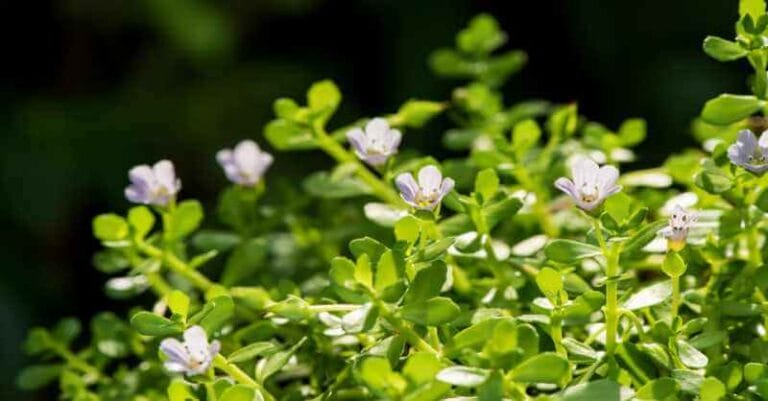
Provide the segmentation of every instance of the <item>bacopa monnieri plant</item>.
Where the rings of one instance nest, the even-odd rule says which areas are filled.
[[[459,83],[446,101],[409,100],[393,111],[344,122],[332,118],[343,104],[340,89],[328,79],[311,85],[304,100],[282,98],[274,101],[275,118],[264,126],[263,137],[243,140],[211,155],[211,169],[231,182],[201,229],[205,209],[185,191],[169,153],[168,159],[128,169],[125,198],[136,205],[125,212],[98,215],[93,222],[93,234],[104,246],[94,257],[95,267],[111,276],[105,285],[108,296],[126,300],[147,292],[129,314],[102,312],[89,321],[90,335],[81,335],[81,322],[66,318],[50,329],[32,328],[24,349],[39,361],[19,373],[18,384],[27,390],[55,383],[63,399],[78,401],[490,400],[768,400],[768,218],[768,73],[768,16],[762,1],[742,0],[733,40],[709,36],[702,49],[718,61],[746,60],[753,70],[747,94],[724,94],[706,102],[692,129],[702,147],[671,155],[657,168],[629,171],[620,166],[635,159],[633,148],[647,137],[644,120],[632,118],[610,128],[579,114],[577,105],[526,99],[507,105],[499,88],[527,62],[524,51],[501,49],[508,38],[490,15],[478,15],[457,35],[454,46],[435,51],[428,60],[435,74]],[[336,164],[306,177],[300,187],[276,190],[267,183],[268,170],[284,151],[325,152]],[[435,134],[430,121],[437,116],[455,125],[442,135],[444,146],[458,157],[440,161],[409,148],[411,136]]]

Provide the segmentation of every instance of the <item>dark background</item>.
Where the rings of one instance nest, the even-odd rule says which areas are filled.
[[[97,245],[90,232],[90,218],[104,211],[124,211],[128,206],[122,195],[130,166],[172,157],[184,184],[183,194],[211,204],[226,182],[214,160],[214,151],[246,137],[261,139],[261,128],[271,117],[271,101],[280,96],[302,97],[310,82],[328,77],[339,83],[345,98],[335,124],[392,111],[407,98],[447,99],[454,83],[434,79],[425,64],[431,49],[452,45],[454,34],[477,12],[491,12],[510,35],[507,47],[528,50],[530,64],[503,89],[508,102],[528,98],[543,98],[558,102],[579,101],[581,113],[614,128],[625,118],[639,116],[648,120],[650,139],[639,148],[640,165],[660,162],[670,153],[691,144],[689,125],[705,100],[725,91],[744,93],[745,64],[719,64],[699,50],[705,34],[732,37],[738,2],[709,0],[597,1],[360,0],[356,1],[321,0],[62,0],[8,2],[0,7],[3,55],[0,69],[0,354],[0,400],[35,399],[29,394],[16,397],[11,381],[25,360],[18,350],[26,330],[33,325],[52,325],[60,316],[73,315],[86,319],[98,311],[108,309],[126,310],[127,303],[108,300],[101,292],[105,276],[92,268],[90,258]],[[330,164],[321,154],[278,154],[269,176],[296,176]],[[406,140],[428,152],[439,141],[442,131],[428,128]]]

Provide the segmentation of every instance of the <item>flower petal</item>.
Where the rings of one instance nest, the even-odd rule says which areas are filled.
[[[571,180],[565,177],[560,177],[555,181],[554,186],[574,199],[578,198],[578,194],[576,190],[575,185]]]
[[[160,344],[160,349],[167,357],[169,362],[173,362],[181,364],[189,364],[190,356],[187,350],[182,343],[178,340],[174,338],[165,338]]]
[[[601,196],[606,197],[613,193],[618,192],[618,190],[616,184],[619,174],[619,170],[612,166],[609,165],[599,168],[596,179],[596,184],[600,190]]]
[[[158,184],[166,188],[171,194],[175,194],[180,188],[180,181],[176,179],[175,170],[173,164],[168,160],[161,160],[152,167],[153,171]]]
[[[386,119],[378,117],[374,118],[367,123],[365,127],[365,131],[366,135],[375,137],[379,138],[383,138],[387,133],[390,129],[389,125]]]
[[[358,155],[360,157],[366,153],[365,139],[365,135],[362,129],[358,128],[354,128],[347,132],[346,136],[351,145],[354,150]]]
[[[184,333],[184,343],[191,356],[195,357],[206,354],[209,346],[206,331],[200,326],[196,325],[187,329]]]
[[[439,188],[442,182],[442,174],[436,166],[432,165],[428,165],[420,169],[418,176],[418,185],[421,191],[425,193],[435,192],[439,191]]]
[[[599,166],[591,159],[584,156],[577,156],[572,165],[572,176],[575,187],[579,188],[586,185],[591,187],[596,183],[599,170]]]
[[[401,197],[407,202],[413,205],[419,189],[419,187],[412,174],[410,173],[403,173],[398,175],[395,181],[396,184],[401,193]]]

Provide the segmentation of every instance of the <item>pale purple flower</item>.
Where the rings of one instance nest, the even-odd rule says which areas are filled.
[[[257,184],[261,179],[264,173],[273,162],[273,158],[269,153],[262,151],[254,141],[250,140],[243,140],[233,149],[224,149],[219,151],[216,157],[218,162],[222,167],[228,179],[234,183],[246,186],[252,186]]]
[[[148,165],[141,165],[133,167],[129,172],[128,176],[131,183],[125,190],[125,196],[130,201],[136,203],[160,206],[166,206],[175,196],[181,188],[181,181],[176,178],[174,167],[170,161],[166,160],[161,160],[151,167]]]
[[[360,159],[373,166],[379,166],[384,164],[388,158],[396,153],[400,144],[402,135],[400,131],[396,129],[391,129],[385,118],[374,118],[366,124],[365,129],[357,128],[348,131],[346,135],[356,154]]]
[[[667,238],[670,249],[677,250],[682,249],[685,245],[689,230],[697,220],[698,216],[696,213],[687,211],[677,204],[670,217],[668,226],[661,230],[660,233]]]
[[[453,179],[449,178],[443,178],[441,172],[433,165],[422,167],[418,174],[418,183],[411,173],[404,173],[399,175],[396,179],[396,184],[401,192],[401,196],[407,203],[416,208],[424,210],[434,210],[441,201],[453,188],[455,183]]]
[[[740,131],[736,142],[729,147],[727,153],[729,158],[732,163],[756,174],[762,174],[768,171],[768,130],[764,131],[758,140],[753,132],[747,129]]]
[[[590,159],[585,157],[578,157],[571,166],[571,172],[573,180],[563,177],[556,179],[555,186],[559,189],[571,197],[575,202],[577,206],[586,211],[590,211],[601,205],[604,200],[609,196],[621,190],[621,186],[616,185],[619,173],[615,167],[611,166],[607,166],[599,167],[597,163]]]
[[[181,342],[175,338],[167,338],[162,341],[160,345],[160,350],[166,355],[167,359],[164,363],[165,368],[169,371],[175,373],[183,373],[189,376],[199,375],[207,371],[211,365],[214,358],[218,353],[220,349],[220,343],[215,340],[209,344],[206,333],[201,326],[192,326],[185,331],[183,335],[185,341]]]

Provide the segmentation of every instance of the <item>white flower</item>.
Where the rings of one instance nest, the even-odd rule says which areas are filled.
[[[698,219],[698,215],[693,212],[689,212],[677,205],[670,217],[668,226],[661,230],[660,232],[668,241],[668,247],[673,250],[678,251],[684,247],[688,234],[689,230]]]
[[[758,140],[753,132],[749,130],[741,130],[738,135],[737,141],[729,147],[727,153],[729,158],[732,163],[756,174],[762,174],[768,171],[768,130],[763,132]]]
[[[135,203],[146,204],[160,206],[166,206],[175,196],[181,188],[181,181],[176,178],[174,167],[170,161],[166,160],[161,160],[151,167],[148,165],[141,165],[133,167],[129,172],[128,176],[131,183],[125,190],[125,195],[128,200]]]
[[[401,132],[396,129],[390,129],[389,125],[384,118],[374,118],[366,124],[365,129],[355,128],[347,132],[346,135],[356,154],[360,159],[373,166],[379,166],[384,164],[388,158],[395,154],[401,141]]]
[[[451,178],[443,178],[441,172],[433,165],[422,167],[418,174],[418,183],[411,173],[404,173],[399,175],[396,179],[396,184],[400,190],[402,199],[412,206],[419,209],[426,210],[434,210],[441,201],[453,188],[455,184]]]
[[[273,158],[269,153],[262,151],[254,141],[250,140],[243,140],[233,150],[229,149],[224,149],[219,151],[216,156],[217,160],[224,170],[225,174],[229,180],[236,184],[247,186],[252,186],[258,183],[267,169],[273,163]]]
[[[175,338],[167,338],[162,341],[160,345],[160,350],[168,357],[163,366],[169,371],[176,373],[183,373],[189,376],[199,375],[207,371],[216,355],[220,349],[220,343],[215,340],[209,344],[206,333],[202,327],[198,326],[192,326],[185,331],[183,335],[184,339],[183,343]]]
[[[571,171],[573,180],[563,177],[556,179],[555,186],[559,189],[570,196],[581,209],[590,211],[600,206],[607,197],[621,190],[621,186],[616,185],[619,173],[615,167],[611,166],[607,166],[599,167],[595,162],[588,158],[584,157],[578,157],[572,165]]]

